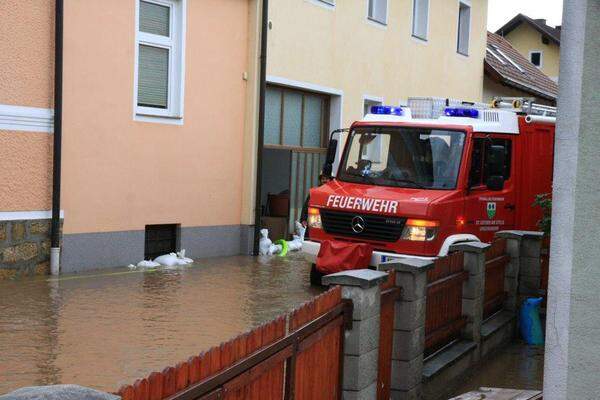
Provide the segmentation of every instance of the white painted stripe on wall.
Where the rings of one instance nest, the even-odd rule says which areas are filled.
[[[45,211],[26,211],[4,212],[0,212],[0,221],[30,220],[51,219],[53,213],[49,210]],[[64,218],[64,210],[61,210],[60,215],[61,218]]]
[[[6,130],[53,133],[53,123],[54,113],[53,109],[6,105],[0,104],[0,130]]]

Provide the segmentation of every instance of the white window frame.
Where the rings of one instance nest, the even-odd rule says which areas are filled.
[[[531,50],[529,53],[529,61],[534,65],[531,58],[533,53],[539,53],[540,55],[540,64],[536,66],[537,68],[541,69],[543,66],[543,51],[541,50]]]
[[[380,26],[386,26],[388,25],[389,15],[389,0],[382,0],[386,2],[386,8],[385,21],[380,21],[370,16],[370,7],[371,1],[380,1],[378,0],[367,0],[366,3],[366,12],[367,20],[370,22]]]
[[[135,52],[133,105],[134,109],[134,119],[149,122],[159,122],[177,124],[183,124],[185,75],[185,44],[187,0],[135,0],[136,5],[135,20]],[[140,44],[155,47],[169,49],[169,75],[167,109],[138,106],[138,88],[139,48]],[[170,37],[141,32],[139,28],[140,6],[141,1],[169,7],[170,11]]]
[[[421,41],[427,42],[428,40],[429,30],[430,16],[431,0],[426,0],[428,1],[427,8],[427,14],[425,32],[425,37],[418,36],[415,32],[415,24],[417,20],[415,18],[417,9],[416,8],[416,3],[423,0],[413,0],[413,4],[411,29],[411,33],[412,37]]]
[[[456,50],[457,54],[462,55],[460,56],[468,57],[470,53],[470,46],[471,42],[470,38],[472,30],[472,5],[470,0],[458,0],[457,28],[457,35]],[[468,28],[467,42],[468,40],[467,46],[467,50],[466,54],[461,52],[459,44],[460,44],[460,11],[461,5],[467,6],[470,10],[469,15]]]

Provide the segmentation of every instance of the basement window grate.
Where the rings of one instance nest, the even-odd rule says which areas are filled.
[[[146,225],[145,230],[145,244],[144,259],[146,260],[153,259],[161,255],[178,251],[179,224],[162,224],[160,225]]]

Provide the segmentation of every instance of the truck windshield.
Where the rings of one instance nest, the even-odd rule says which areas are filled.
[[[350,133],[349,141],[338,176],[343,181],[378,185],[427,189],[455,189],[457,181],[465,138],[465,132],[424,128],[382,127],[380,128],[357,128]]]

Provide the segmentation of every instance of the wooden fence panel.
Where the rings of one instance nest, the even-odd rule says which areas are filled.
[[[344,317],[340,316],[330,322],[318,331],[303,339],[298,345],[298,353],[295,359],[291,359],[288,365],[292,368],[291,364],[295,361],[293,368],[293,385],[290,389],[294,394],[294,398],[299,400],[306,399],[341,399],[341,387],[344,331],[343,322]],[[296,310],[291,314],[290,323],[290,332],[294,332],[307,323],[322,315],[341,303],[341,287],[336,287]]]
[[[395,303],[400,293],[400,288],[396,286],[396,276],[395,271],[390,271],[388,275],[388,279],[380,285],[381,291],[381,298],[380,321],[379,344],[378,374],[377,383],[377,400],[389,400],[391,392],[391,366],[393,347],[393,333],[395,314]]]
[[[506,293],[504,289],[506,267],[510,261],[510,257],[506,252],[506,239],[499,238],[495,240],[487,250],[485,257],[486,261],[485,266],[485,283],[484,306],[484,313],[483,318],[485,319],[493,315],[502,309],[504,301],[506,297]]]
[[[462,292],[463,282],[468,279],[468,274],[464,269],[464,255],[459,252],[436,260],[434,268],[428,271],[428,277],[425,334],[425,354],[428,355],[459,338],[461,329],[466,325],[466,319],[462,314]]]

